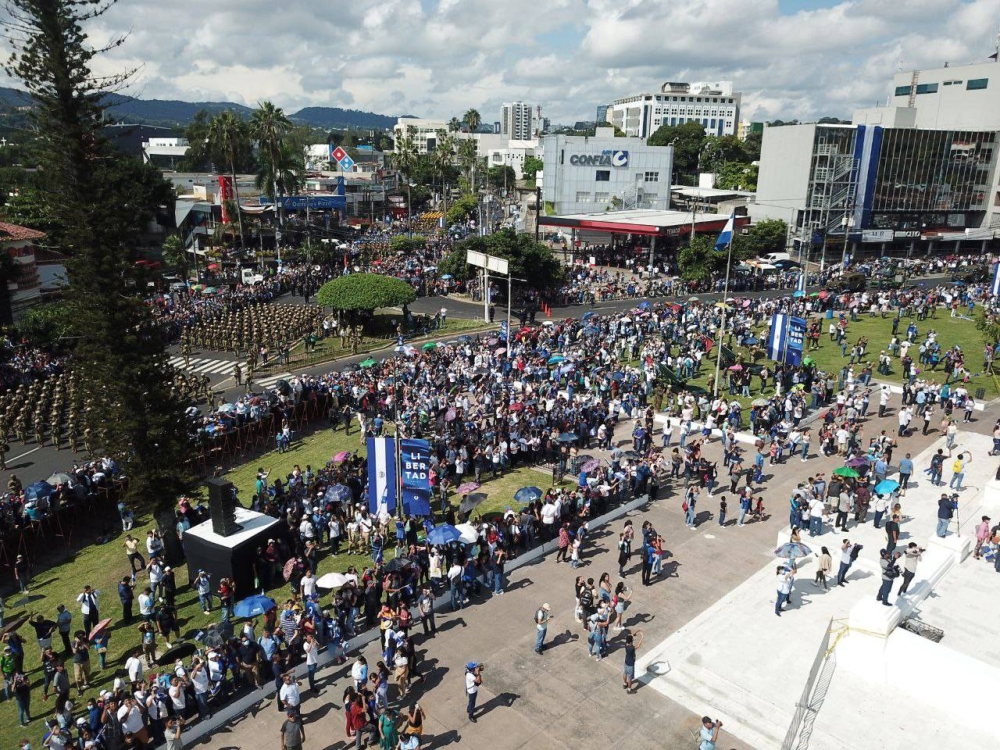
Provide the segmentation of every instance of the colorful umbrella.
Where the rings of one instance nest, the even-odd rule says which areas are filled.
[[[743,369],[742,365],[738,364],[737,364],[730,366],[728,369],[731,371],[742,371]]]
[[[804,297],[806,293],[801,290],[797,290],[793,293],[793,297],[798,298]]]
[[[584,313],[581,317],[582,320],[589,320],[597,315],[594,311],[589,311]]]
[[[480,488],[480,484],[476,482],[466,482],[458,486],[456,491],[458,494],[463,495],[474,491]]]
[[[337,572],[333,572],[324,575],[317,579],[316,583],[317,587],[327,589],[336,589],[353,582],[356,583],[357,579],[355,576]]]
[[[600,461],[596,459],[591,460],[586,462],[581,466],[581,470],[588,473],[594,471],[600,467]]]
[[[340,484],[336,484],[329,487],[324,494],[324,502],[337,503],[343,503],[349,500],[352,496],[351,490],[345,486]]]
[[[561,355],[552,355],[548,360],[548,364],[557,364],[563,362],[565,359],[565,357]]]
[[[861,456],[858,456],[851,459],[846,462],[846,466],[855,469],[866,467],[871,461],[869,457],[865,455]]]
[[[246,618],[250,618],[264,614],[268,612],[276,607],[276,602],[269,597],[261,595],[255,595],[246,598],[236,603],[233,610],[234,614],[238,617]]]
[[[449,524],[442,524],[431,529],[427,535],[427,542],[433,545],[446,545],[460,539],[461,533],[456,527]]]
[[[885,479],[878,483],[875,487],[875,492],[880,495],[885,495],[893,493],[900,487],[900,483],[894,480]]]
[[[811,549],[806,545],[800,542],[788,542],[775,549],[774,553],[776,557],[783,558],[787,558],[802,557],[811,554]]]
[[[840,467],[831,472],[835,475],[843,477],[852,478],[856,478],[860,476],[858,472],[854,469],[846,466],[844,467]]]
[[[516,491],[514,495],[514,499],[521,504],[528,504],[536,501],[542,498],[544,494],[540,488],[533,486],[527,486]]]
[[[361,362],[360,365],[361,368],[369,368],[377,364],[376,360],[370,357]]]
[[[349,451],[341,451],[333,456],[333,461],[337,463],[343,462],[349,458],[351,454]]]
[[[525,408],[523,403],[519,402],[514,402],[516,403],[511,404],[509,408],[511,412],[517,412],[521,411]]]
[[[90,632],[87,638],[92,641],[98,635],[109,626],[113,622],[112,618],[107,618],[100,621]]]
[[[438,346],[438,344],[434,342],[426,342],[422,347],[423,351],[428,351],[434,349]]]

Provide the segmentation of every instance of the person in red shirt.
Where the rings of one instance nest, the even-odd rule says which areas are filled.
[[[347,735],[349,740],[353,734],[356,749],[360,750],[363,746],[374,743],[378,738],[377,731],[375,725],[368,722],[364,706],[364,700],[362,694],[357,694],[348,710],[347,725]]]

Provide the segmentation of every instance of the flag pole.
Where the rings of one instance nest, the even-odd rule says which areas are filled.
[[[721,324],[717,344],[718,347],[714,386],[713,399],[717,397],[719,392],[719,382],[721,369],[722,347],[722,340],[725,333],[727,306],[728,292],[728,288],[732,263],[732,253],[733,235],[731,233],[728,244],[728,252],[726,274],[722,305],[721,310],[722,311]]]

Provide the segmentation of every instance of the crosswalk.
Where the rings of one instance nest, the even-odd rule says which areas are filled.
[[[233,374],[235,362],[231,360],[222,360],[207,358],[189,358],[187,365],[185,367],[185,359],[181,355],[170,358],[169,363],[176,368],[190,373],[203,374],[223,374],[230,376]],[[246,369],[246,365],[241,363],[241,373],[245,373]]]
[[[176,368],[193,374],[223,376],[223,379],[229,379],[233,376],[235,362],[231,360],[220,360],[208,358],[190,358],[186,367],[183,356],[174,356],[168,362]],[[288,372],[283,372],[263,378],[255,378],[253,382],[254,390],[271,388],[279,380],[292,378],[292,374]],[[245,363],[240,363],[241,381],[245,376],[247,369]]]

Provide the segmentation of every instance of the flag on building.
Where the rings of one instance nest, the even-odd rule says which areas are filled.
[[[395,452],[395,440],[391,438],[367,438],[368,466],[368,485],[369,511],[377,515],[384,510],[390,514],[395,512],[397,497],[397,468]]]
[[[719,235],[715,244],[716,250],[720,250],[726,247],[732,242],[734,233],[735,221],[735,211],[733,211],[723,229]]]
[[[990,290],[991,294],[995,295],[1000,295],[1000,261],[999,263],[994,264],[992,280]]]

